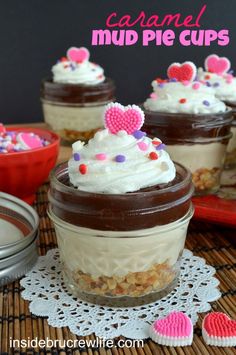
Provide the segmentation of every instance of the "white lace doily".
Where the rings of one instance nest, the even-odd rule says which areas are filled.
[[[53,249],[48,252],[46,256],[40,256],[36,265],[21,281],[21,285],[25,288],[22,292],[22,297],[30,302],[30,311],[35,315],[48,317],[48,324],[54,327],[59,327],[68,326],[71,332],[80,336],[84,336],[94,333],[99,337],[109,339],[122,335],[128,338],[137,339],[143,339],[148,338],[148,329],[151,323],[158,318],[164,316],[172,310],[182,311],[189,315],[194,324],[197,320],[199,312],[207,312],[211,307],[209,303],[218,299],[221,295],[217,288],[219,281],[213,277],[215,270],[213,267],[205,264],[205,260],[199,257],[194,256],[189,250],[184,250],[181,265],[181,273],[177,287],[167,296],[156,302],[143,306],[131,308],[111,308],[92,304],[73,298],[66,291],[62,286],[61,264],[59,258],[59,249]]]

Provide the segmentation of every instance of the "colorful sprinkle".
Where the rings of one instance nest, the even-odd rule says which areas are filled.
[[[160,87],[158,88],[163,88],[164,87],[164,83],[160,83],[158,86]]]
[[[118,155],[115,157],[115,161],[119,163],[121,163],[125,162],[126,158],[125,156],[120,154],[121,155]]]
[[[219,87],[221,85],[217,82],[213,84],[213,87]]]
[[[226,81],[227,84],[231,84],[233,82],[233,78],[227,78]]]
[[[165,83],[168,81],[166,79],[156,78],[156,80],[155,78],[156,82],[160,84],[161,83]]]
[[[169,78],[169,82],[175,82],[179,81],[175,78],[171,78],[170,80]]]
[[[161,144],[162,142],[159,140],[153,140],[152,143],[153,145],[157,146]]]
[[[196,90],[200,88],[200,83],[199,82],[195,82],[192,86],[193,89]]]
[[[137,144],[140,150],[145,151],[148,149],[148,145],[144,142],[138,142]]]
[[[165,149],[166,145],[163,143],[159,144],[156,148],[156,150],[159,150],[157,151]]]
[[[179,103],[183,104],[186,103],[187,100],[185,98],[181,98],[179,101]]]
[[[76,66],[72,63],[70,63],[70,67],[73,72],[76,68]]]
[[[144,137],[145,135],[146,137],[146,132],[144,132],[140,130],[136,130],[133,134],[134,137],[138,140]]]
[[[151,99],[157,99],[157,94],[155,93],[151,93],[150,96]]]
[[[73,157],[75,161],[80,161],[81,158],[79,153],[75,153],[74,152]]]
[[[211,87],[211,83],[207,81],[206,84],[207,87]]]
[[[80,164],[79,169],[80,173],[83,175],[85,175],[87,172],[87,165],[85,164]]]
[[[204,78],[206,79],[204,80],[208,80],[212,77],[208,74],[207,75],[206,74]]]
[[[186,81],[182,81],[182,83],[184,86],[188,86],[190,83],[190,81],[184,80]]]
[[[107,155],[104,153],[99,153],[95,155],[95,156],[97,160],[101,160],[102,161],[107,159]]]
[[[59,60],[62,62],[67,62],[68,60],[68,58],[67,57],[63,57]]]
[[[206,100],[204,100],[203,103],[203,105],[208,106],[210,106],[210,102]]]
[[[149,157],[149,159],[153,160],[157,160],[158,158],[158,154],[155,152],[150,152]]]

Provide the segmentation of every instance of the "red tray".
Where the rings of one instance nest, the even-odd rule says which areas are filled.
[[[201,197],[196,197],[192,198],[195,209],[194,218],[211,222],[226,224],[226,225],[236,227],[236,200],[228,200],[212,195]]]
[[[213,195],[194,197],[192,199],[195,209],[194,218],[205,221],[223,224],[229,226],[236,227],[236,169],[232,170],[227,170],[223,172],[221,183],[221,188],[217,195]]]

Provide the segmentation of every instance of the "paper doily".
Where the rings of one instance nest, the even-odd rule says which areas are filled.
[[[158,318],[164,316],[168,313],[173,310],[183,311],[190,316],[195,325],[198,317],[198,313],[209,311],[211,307],[209,303],[218,299],[221,295],[217,288],[219,281],[213,276],[215,272],[214,268],[206,264],[204,259],[193,255],[189,250],[184,250],[181,263],[181,273],[177,287],[167,296],[156,302],[143,306],[128,308],[112,308],[91,304],[74,298],[66,292],[62,285],[63,281],[61,271],[62,266],[59,259],[59,249],[53,249],[48,252],[46,256],[39,257],[38,261],[34,268],[20,281],[21,285],[25,288],[22,292],[22,297],[26,300],[30,300],[30,311],[37,316],[44,316],[48,317],[48,324],[54,327],[61,327],[68,326],[71,332],[80,336],[84,336],[94,333],[99,337],[109,339],[122,335],[128,338],[135,339],[143,339],[148,338],[148,329],[151,323]]]

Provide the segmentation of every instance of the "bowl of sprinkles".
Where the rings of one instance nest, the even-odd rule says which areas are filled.
[[[56,162],[59,150],[59,144],[60,140],[58,135],[50,131],[37,128],[15,127],[7,128],[2,124],[0,124],[0,168],[1,172],[0,177],[0,191],[8,193],[18,197],[31,204],[33,203],[37,189],[46,181],[51,170],[54,166]]]

